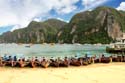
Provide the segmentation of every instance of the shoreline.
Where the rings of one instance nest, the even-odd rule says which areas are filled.
[[[43,83],[70,83],[70,82],[74,83],[78,83],[82,82],[87,83],[110,83],[108,82],[117,83],[125,83],[125,76],[124,78],[125,72],[125,63],[123,62],[112,62],[114,63],[105,64],[101,63],[88,65],[89,66],[82,66],[76,67],[72,66],[67,68],[51,68],[53,67],[47,68],[18,68],[4,67],[0,67],[0,83]]]
[[[1,67],[0,65],[0,69],[47,69],[45,70],[50,69],[62,69],[75,68],[85,68],[83,67],[88,68],[98,67],[111,66],[124,65],[125,65],[125,62],[112,62],[108,63],[92,63],[89,65],[73,66],[71,65],[67,67],[46,67],[48,68],[40,67],[33,67],[35,68],[31,67],[21,67],[23,68],[17,67],[5,66]]]

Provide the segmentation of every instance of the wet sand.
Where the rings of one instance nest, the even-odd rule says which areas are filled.
[[[76,67],[62,68],[45,68],[47,69],[41,68],[10,68],[0,67],[0,83],[125,83],[125,63],[111,63],[109,64],[94,64],[87,66]]]

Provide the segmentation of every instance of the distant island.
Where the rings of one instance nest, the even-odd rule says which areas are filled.
[[[43,42],[50,43],[82,43],[80,44],[89,43],[93,44],[98,43],[107,44],[112,42],[116,40],[120,37],[121,37],[123,32],[125,32],[125,12],[121,11],[108,7],[97,7],[97,8],[91,11],[80,12],[73,16],[69,23],[64,22],[56,19],[49,19],[43,22],[38,22],[32,21],[27,27],[10,32],[3,33],[0,37],[0,43],[45,43]]]

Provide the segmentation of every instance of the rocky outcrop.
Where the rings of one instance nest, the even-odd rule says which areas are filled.
[[[118,38],[122,36],[123,32],[125,32],[125,15],[123,13],[125,12],[120,13],[122,12],[118,11],[115,9],[107,7],[100,7],[96,8],[96,9],[92,11],[88,11],[79,13],[74,16],[73,17],[70,22],[66,27],[70,27],[64,30],[62,30],[62,32],[60,36],[60,37],[57,38],[60,40],[64,40],[64,42],[69,43],[73,42],[74,43],[109,43],[116,40]],[[68,32],[67,33],[67,34],[64,33]]]
[[[3,43],[42,43],[46,42],[51,43],[49,42],[54,42],[58,41],[56,39],[56,35],[61,28],[64,28],[62,27],[68,23],[66,23],[64,22],[59,20],[53,19],[49,19],[43,22],[37,22],[33,21],[25,28],[16,30],[12,32],[7,32],[1,35],[0,38],[0,42]]]

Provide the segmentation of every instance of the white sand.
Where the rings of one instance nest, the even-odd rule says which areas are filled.
[[[111,63],[109,64],[94,64],[87,66],[76,67],[62,68],[49,68],[45,69],[41,68],[10,68],[0,67],[0,83],[125,83],[125,63]]]

